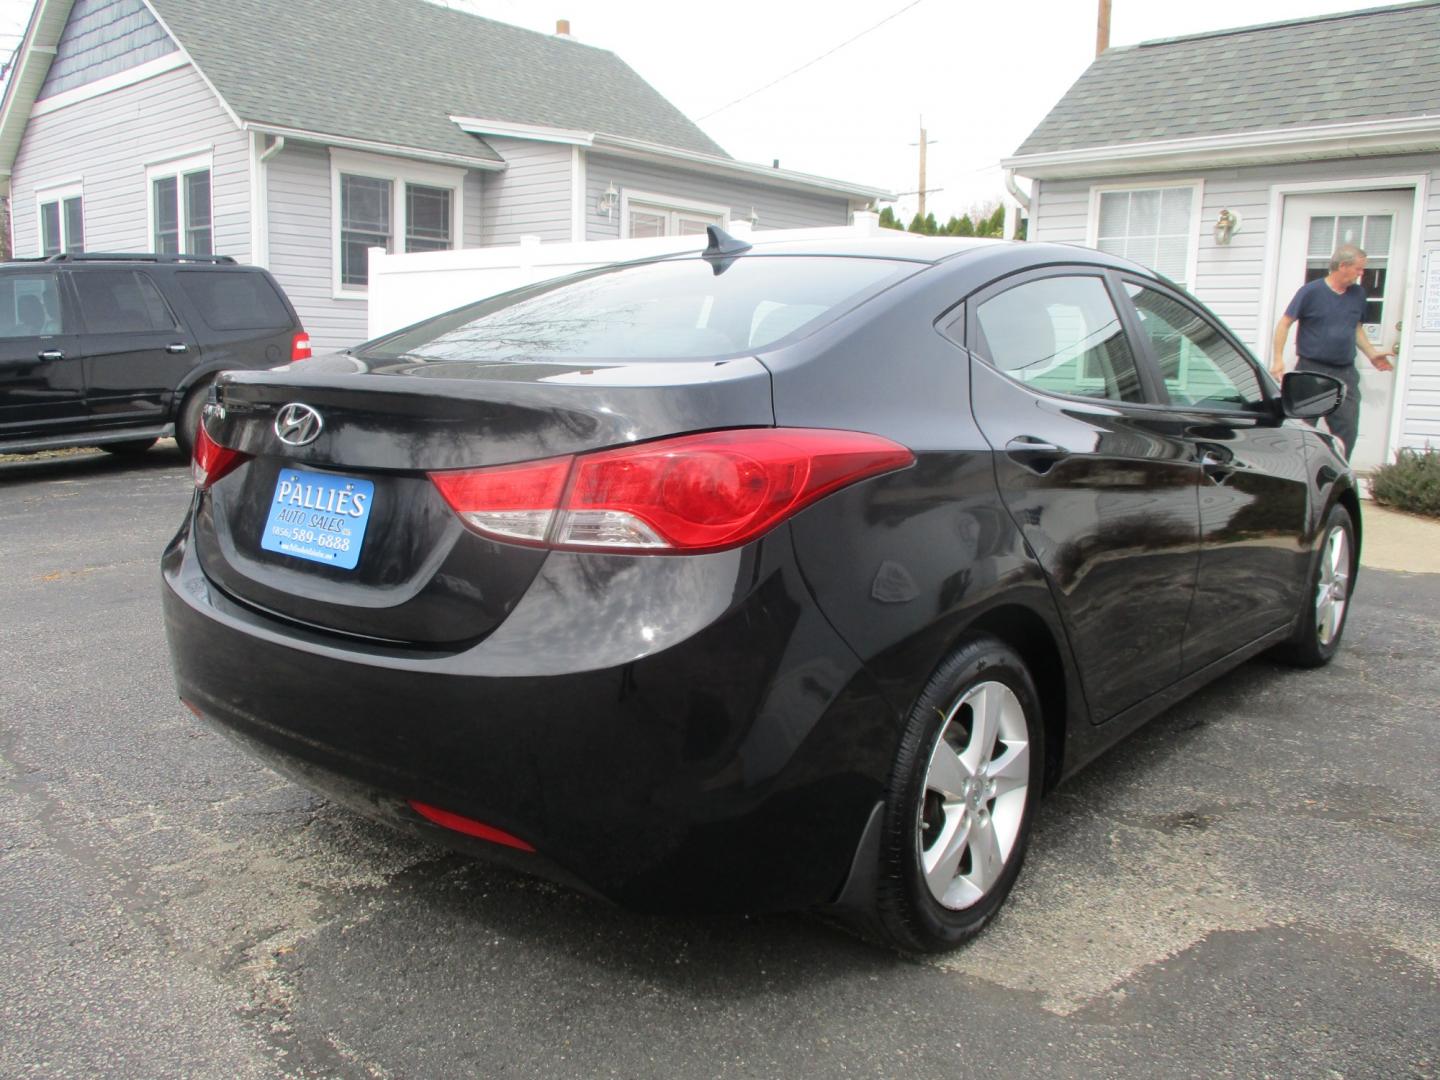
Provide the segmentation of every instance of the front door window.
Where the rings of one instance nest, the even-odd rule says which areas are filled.
[[[1366,292],[1367,304],[1364,322],[1367,334],[1373,342],[1380,340],[1384,318],[1384,298],[1392,238],[1394,230],[1394,216],[1390,214],[1315,215],[1309,219],[1305,281],[1309,282],[1326,276],[1329,272],[1329,260],[1334,251],[1342,244],[1354,245],[1367,252],[1366,269],[1360,283]]]
[[[1172,404],[1215,409],[1259,411],[1266,403],[1258,372],[1252,363],[1220,333],[1219,329],[1177,298],[1129,281],[1125,288],[1135,306],[1139,321],[1151,347]]]

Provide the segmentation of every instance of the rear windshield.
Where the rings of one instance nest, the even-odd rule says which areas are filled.
[[[870,293],[921,268],[915,263],[866,258],[789,256],[750,256],[715,265],[699,257],[616,268],[464,307],[377,341],[361,350],[366,357],[427,362],[526,360],[555,357],[635,360],[709,357],[749,351],[817,325],[826,314],[853,305]]]
[[[261,273],[249,272],[181,270],[176,273],[181,286],[207,326],[216,331],[243,330],[288,329],[293,321],[283,301],[270,281]]]

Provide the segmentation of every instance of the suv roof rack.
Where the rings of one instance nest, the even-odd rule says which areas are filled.
[[[175,254],[161,253],[129,253],[76,252],[55,254],[42,260],[49,263],[64,262],[85,262],[138,261],[160,263],[198,263],[234,265],[236,261],[233,257],[226,255]]]

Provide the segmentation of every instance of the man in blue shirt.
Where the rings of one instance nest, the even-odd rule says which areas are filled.
[[[1295,295],[1276,327],[1270,368],[1277,381],[1284,375],[1284,348],[1291,324],[1298,322],[1296,370],[1318,372],[1338,377],[1347,387],[1344,402],[1326,419],[1331,431],[1343,444],[1347,459],[1352,452],[1358,431],[1360,396],[1360,377],[1355,365],[1355,350],[1362,352],[1377,370],[1392,371],[1391,350],[1375,350],[1362,327],[1367,293],[1359,283],[1366,267],[1366,252],[1353,245],[1341,245],[1332,256],[1328,276],[1307,283]]]

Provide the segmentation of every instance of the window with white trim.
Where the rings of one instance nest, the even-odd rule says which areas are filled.
[[[161,254],[187,254],[208,255],[214,253],[211,156],[206,154],[147,167],[152,250]]]
[[[1098,194],[1095,247],[1102,251],[1133,260],[1187,288],[1194,254],[1196,205],[1198,185],[1102,190]]]
[[[46,256],[67,252],[84,252],[83,191],[79,184],[37,191],[37,214],[39,226],[40,254]]]
[[[337,296],[363,296],[369,285],[368,250],[373,247],[409,253],[455,249],[462,219],[463,171],[345,151],[331,150],[335,235],[335,289]]]
[[[622,201],[622,237],[638,238],[704,234],[708,225],[724,226],[728,223],[729,209],[719,205],[677,201],[658,195],[625,192]]]
[[[393,252],[392,207],[392,181],[342,173],[340,180],[341,204],[340,245],[340,280],[342,287],[366,287],[368,283],[368,248],[381,247]]]

